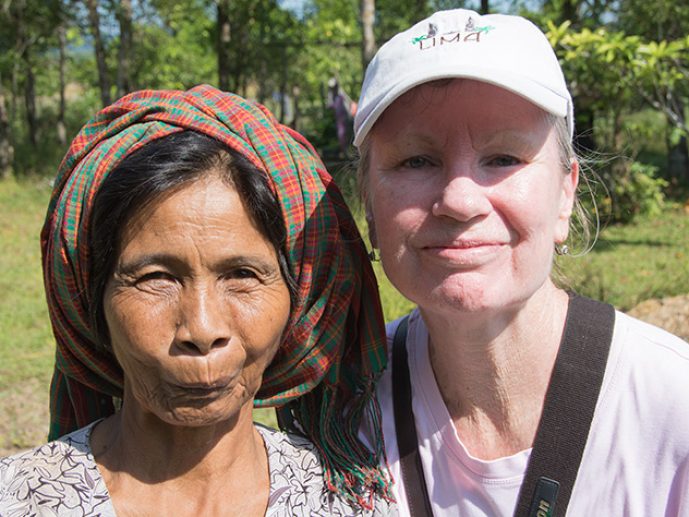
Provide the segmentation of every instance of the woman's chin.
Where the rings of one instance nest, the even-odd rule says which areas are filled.
[[[175,407],[169,407],[162,413],[155,412],[160,419],[168,424],[172,425],[188,427],[203,427],[225,423],[230,424],[237,421],[241,415],[247,411],[251,413],[253,409],[253,400],[249,400],[240,405],[235,400],[228,404],[219,404],[217,401],[206,406],[192,405],[182,405]]]

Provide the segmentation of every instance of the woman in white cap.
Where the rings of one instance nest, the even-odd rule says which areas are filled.
[[[557,287],[551,278],[554,253],[566,254],[570,222],[575,208],[580,166],[572,148],[573,106],[559,63],[546,37],[535,25],[520,17],[456,10],[438,12],[383,44],[367,70],[355,122],[355,143],[361,154],[359,171],[372,244],[378,248],[385,272],[397,289],[418,306],[409,316],[387,325],[393,359],[379,386],[387,458],[396,481],[396,498],[410,515],[605,515],[652,516],[689,515],[689,346],[677,337],[615,311],[611,306],[574,295]]]

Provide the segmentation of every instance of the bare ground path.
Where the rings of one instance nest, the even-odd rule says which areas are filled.
[[[630,315],[663,328],[689,342],[689,294],[659,299],[653,299],[642,302],[628,312]]]

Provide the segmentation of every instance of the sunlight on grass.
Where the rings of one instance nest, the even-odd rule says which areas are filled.
[[[640,219],[628,226],[613,226],[604,230],[593,251],[584,257],[559,257],[559,263],[571,287],[581,294],[610,303],[621,310],[628,310],[643,300],[689,293],[689,217],[682,209],[666,210],[662,216],[655,219]]]
[[[0,290],[3,294],[0,299],[0,388],[9,386],[28,378],[38,378],[44,383],[49,380],[53,357],[53,342],[43,290],[40,257],[39,235],[50,192],[49,187],[45,181],[19,183],[11,180],[0,183],[0,282]]]

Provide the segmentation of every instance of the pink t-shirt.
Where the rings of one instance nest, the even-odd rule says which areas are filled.
[[[568,516],[610,515],[615,516],[689,516],[689,344],[664,331],[618,312],[609,359],[590,434],[567,512]],[[427,330],[417,310],[410,317],[407,344],[412,390],[412,403],[422,463],[435,516],[512,516],[531,450],[486,462],[471,456],[458,438],[436,383],[429,359]],[[383,416],[383,429],[387,456],[395,481],[395,494],[400,505],[400,516],[408,515],[406,496],[401,480],[393,410],[391,376],[389,367],[377,388]],[[388,324],[388,339],[390,346],[398,321]]]

